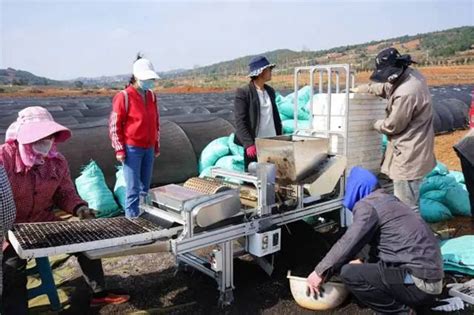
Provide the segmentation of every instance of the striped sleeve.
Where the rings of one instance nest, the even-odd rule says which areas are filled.
[[[109,136],[111,140],[112,146],[117,154],[123,153],[125,152],[124,126],[125,119],[126,117],[124,96],[122,92],[115,95],[115,96],[112,102],[112,109],[109,120]]]
[[[4,235],[12,226],[15,220],[16,214],[16,210],[13,195],[11,189],[10,183],[4,168],[0,163],[0,212],[1,234]]]
[[[155,148],[155,153],[158,154],[160,153],[160,111],[159,107],[158,102],[155,97],[156,108],[157,112],[157,138]]]

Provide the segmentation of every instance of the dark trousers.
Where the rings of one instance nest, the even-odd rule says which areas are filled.
[[[464,177],[467,190],[469,194],[470,203],[471,207],[471,216],[474,217],[474,165],[467,160],[464,156],[458,153],[458,155],[460,159],[462,170]]]
[[[404,281],[406,274],[406,270],[402,268],[392,267],[388,267],[381,263],[367,263],[365,264],[347,264],[342,267],[340,277],[350,292],[363,304],[371,308],[379,314],[408,314],[411,308],[416,309],[420,307],[426,307],[430,305],[435,301],[436,295],[430,295],[420,290],[413,284],[405,284]]]
[[[11,245],[3,253],[3,292],[1,304],[3,308],[2,314],[7,315],[23,315],[28,313],[28,302],[26,269],[27,261],[19,257]],[[105,287],[102,265],[100,260],[91,260],[81,253],[75,254],[81,268],[84,278],[93,293],[97,293],[103,291]]]

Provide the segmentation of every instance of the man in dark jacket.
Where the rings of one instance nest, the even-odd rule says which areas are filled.
[[[272,69],[275,65],[270,63],[264,56],[259,56],[252,59],[249,65],[249,76],[251,80],[248,85],[237,89],[234,104],[235,110],[236,132],[236,144],[244,146],[244,150],[245,169],[247,170],[249,163],[257,160],[257,152],[255,142],[256,138],[270,137],[282,134],[282,126],[275,100],[275,93],[274,89],[264,83],[271,81]]]
[[[474,220],[474,129],[471,129],[454,147],[454,149],[460,159],[462,170],[464,177],[467,190],[469,194],[470,203],[472,220]]]
[[[347,185],[344,206],[353,212],[353,222],[343,236],[332,248],[307,279],[308,287],[313,294],[318,291],[321,283],[337,271],[345,285],[358,300],[379,313],[409,314],[410,309],[432,304],[437,295],[441,293],[443,276],[442,261],[439,245],[432,232],[420,216],[394,196],[378,188],[377,178],[367,170],[355,166],[351,171]],[[354,258],[365,245],[370,245],[369,259],[366,263]]]

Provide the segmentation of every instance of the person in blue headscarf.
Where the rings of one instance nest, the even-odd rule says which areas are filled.
[[[319,293],[319,289],[324,280],[330,278],[334,273],[338,273],[341,279],[349,290],[358,300],[378,313],[408,314],[411,309],[431,305],[442,290],[443,269],[440,249],[437,241],[430,229],[419,215],[396,197],[379,188],[377,178],[370,171],[355,166],[348,177],[343,205],[353,213],[353,223],[317,266],[306,280],[311,294]],[[371,259],[366,262],[355,258],[365,245],[371,245]]]

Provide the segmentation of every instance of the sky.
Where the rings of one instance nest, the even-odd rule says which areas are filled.
[[[406,1],[402,0],[356,1],[349,0],[275,1],[176,0],[172,1],[150,0],[84,0],[80,1],[58,0],[0,0],[0,69],[9,67],[29,71],[37,75],[60,80],[130,73],[137,52],[141,52],[153,62],[156,70],[186,69],[278,49],[307,50],[319,50],[406,35],[410,35],[474,24],[474,0],[430,0]]]

